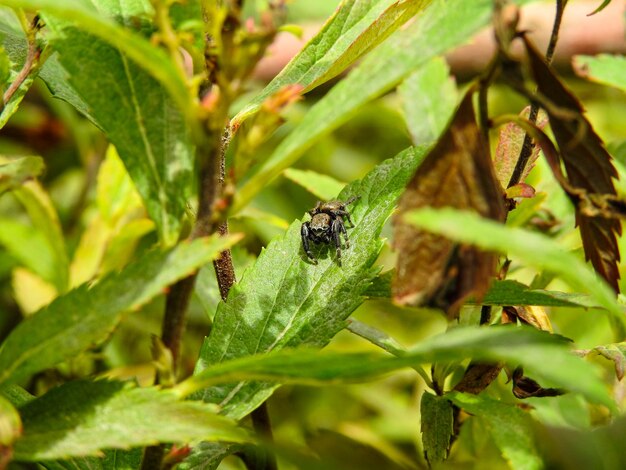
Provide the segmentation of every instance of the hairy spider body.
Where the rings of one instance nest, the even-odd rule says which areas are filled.
[[[316,243],[333,244],[336,249],[338,263],[341,267],[341,235],[343,235],[345,242],[345,247],[349,248],[349,243],[347,231],[345,225],[345,219],[349,222],[351,226],[354,226],[346,207],[357,199],[358,195],[345,202],[336,200],[325,202],[318,201],[315,207],[307,213],[311,215],[311,220],[303,223],[301,229],[301,234],[303,247],[309,259],[316,265],[317,261],[310,249],[310,242]]]

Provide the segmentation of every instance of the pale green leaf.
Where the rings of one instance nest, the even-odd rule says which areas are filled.
[[[481,417],[487,425],[487,429],[503,456],[514,470],[535,470],[543,469],[544,465],[537,448],[534,438],[535,433],[529,415],[513,404],[504,403],[481,396],[453,392],[446,395],[456,406],[473,415]]]
[[[373,51],[326,95],[314,105],[299,124],[277,148],[274,152],[241,187],[237,194],[231,211],[235,213],[245,206],[256,194],[284,169],[292,165],[317,140],[346,122],[362,105],[384,94],[433,58],[464,42],[490,21],[493,4],[492,0],[481,0],[465,1],[433,0],[425,10],[405,29],[396,33]]]
[[[217,470],[221,462],[225,457],[243,450],[243,445],[238,443],[212,442],[202,442],[192,449],[191,454],[176,468],[179,470]]]
[[[619,55],[600,54],[596,56],[589,56],[579,55],[574,58],[574,68],[577,74],[587,79],[615,87],[626,92],[626,57]]]
[[[615,366],[616,377],[621,381],[625,375],[626,367],[626,343],[620,343],[597,346],[593,349],[593,351],[614,362]]]
[[[11,402],[7,399],[1,396],[0,397],[0,449],[10,448],[15,440],[19,437],[22,432],[22,425],[19,413],[17,411]]]
[[[417,71],[406,78],[402,84],[397,88],[402,101],[405,119],[414,144],[424,144],[436,141],[444,130],[457,106],[458,94],[455,81],[449,74],[449,68],[443,58],[437,57],[427,63]]]
[[[65,240],[60,222],[59,217],[50,197],[43,187],[37,181],[28,181],[18,188],[14,189],[13,193],[26,210],[36,231],[43,235],[47,245],[52,264],[52,277],[47,278],[56,288],[59,293],[65,292],[68,288],[69,278],[69,261],[65,244]]]
[[[340,182],[330,176],[322,174],[309,170],[301,170],[293,168],[288,168],[283,173],[285,177],[298,184],[315,196],[319,198],[323,201],[327,201],[336,198],[340,191],[345,187],[345,183]]]
[[[368,353],[323,353],[313,350],[285,350],[217,362],[177,386],[175,391],[185,396],[212,385],[227,384],[244,380],[261,380],[273,383],[295,383],[317,385],[332,383],[347,383],[368,380],[402,368],[442,361],[460,361],[470,358],[486,361],[500,361],[523,366],[527,374],[573,392],[579,392],[591,401],[604,404],[615,412],[616,407],[602,379],[598,368],[572,353],[562,338],[528,327],[497,326],[493,327],[458,327],[446,333],[426,340],[409,349],[401,357],[391,357]],[[220,390],[227,392],[234,389],[230,384]],[[227,406],[226,412],[233,415]]]
[[[103,457],[77,457],[54,461],[38,462],[47,470],[136,470],[140,468],[143,455],[143,448],[128,449],[130,450],[111,449],[105,450]]]
[[[174,248],[164,251],[154,250],[146,254],[120,272],[109,275],[92,286],[85,284],[60,297],[14,329],[4,342],[0,351],[0,384],[19,381],[34,373],[44,370],[72,357],[101,342],[110,334],[125,312],[138,309],[168,286],[213,259],[223,250],[229,247],[242,237],[232,235],[225,238],[210,238],[181,243]]]
[[[447,397],[437,396],[425,391],[422,395],[420,407],[422,440],[426,460],[432,465],[436,463],[441,463],[447,459],[451,444],[451,440],[453,433],[453,408]]]
[[[233,124],[237,127],[249,116],[258,111],[263,101],[286,85],[299,84],[307,91],[327,81],[342,72],[359,57],[381,42],[419,11],[427,6],[433,0],[344,0],[334,14],[319,32],[281,72],[267,87],[234,117]]]
[[[0,195],[5,192],[19,186],[26,180],[39,176],[42,172],[44,168],[43,160],[41,157],[31,156],[11,159],[0,157]]]
[[[595,275],[580,258],[567,251],[554,240],[544,235],[519,228],[509,227],[483,219],[475,214],[447,208],[439,209],[424,208],[405,215],[406,220],[425,230],[444,236],[459,242],[472,244],[484,249],[497,251],[515,256],[532,266],[554,272],[577,292],[588,293],[591,301],[604,308],[617,320],[622,324],[626,324],[626,316],[624,308],[618,304],[614,293],[607,284]]]
[[[232,420],[216,414],[214,407],[200,402],[182,401],[171,391],[154,388],[138,388],[122,382],[102,381],[93,382],[83,381],[69,382],[28,403],[20,408],[24,428],[23,435],[15,444],[14,459],[32,461],[92,455],[98,454],[100,450],[150,445],[162,442],[184,444],[191,441],[208,440],[247,442],[251,440],[250,435]]]
[[[210,335],[203,346],[197,371],[229,359],[303,345],[322,347],[346,325],[346,319],[355,308],[363,302],[363,292],[377,272],[373,265],[383,244],[379,236],[383,224],[390,215],[401,192],[423,158],[425,148],[407,150],[378,166],[362,180],[349,184],[339,196],[342,201],[352,196],[360,196],[359,200],[349,206],[355,226],[348,229],[351,247],[342,251],[342,267],[337,262],[334,249],[318,245],[319,265],[312,265],[303,252],[300,230],[302,222],[297,220],[289,228],[284,236],[273,240],[230,292],[227,302],[219,305]],[[204,390],[203,399],[220,404],[228,415],[239,418],[247,414],[270,395],[275,386],[261,383],[241,383]]]

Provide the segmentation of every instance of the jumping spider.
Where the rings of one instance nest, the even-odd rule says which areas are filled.
[[[343,234],[345,241],[345,247],[348,248],[349,244],[348,236],[345,225],[344,218],[354,227],[354,225],[346,208],[350,204],[359,198],[359,196],[354,196],[344,202],[336,200],[325,202],[319,201],[313,209],[307,212],[311,215],[311,220],[303,223],[301,229],[301,234],[303,247],[309,259],[315,264],[318,262],[310,250],[309,242],[330,244],[333,243],[336,248],[338,266],[341,266],[341,234]]]

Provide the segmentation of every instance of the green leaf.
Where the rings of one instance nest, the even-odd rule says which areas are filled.
[[[580,55],[574,57],[574,68],[577,74],[587,79],[611,86],[615,87],[626,92],[626,57],[619,55],[600,54],[596,56],[588,56]]]
[[[194,125],[196,122],[190,94],[184,79],[171,60],[163,51],[152,45],[149,41],[118,25],[111,19],[111,15],[103,14],[102,10],[107,9],[110,14],[115,10],[121,14],[122,6],[135,9],[140,8],[145,12],[145,3],[132,3],[124,2],[124,6],[117,2],[101,0],[97,2],[100,9],[96,8],[90,1],[76,0],[65,0],[61,2],[54,0],[3,0],[3,5],[14,8],[37,10],[66,21],[70,23],[118,49],[160,83],[167,91],[180,111],[184,114],[189,125]],[[86,60],[99,55],[92,49],[88,49],[89,54],[81,58]]]
[[[473,244],[484,249],[497,251],[515,256],[530,265],[556,273],[576,291],[589,293],[590,299],[605,309],[622,324],[626,325],[625,309],[617,303],[615,293],[586,266],[584,262],[573,254],[564,250],[557,242],[544,235],[519,228],[508,227],[482,218],[474,214],[446,208],[435,210],[428,207],[405,215],[406,220],[424,229],[462,243]]]
[[[34,373],[44,370],[72,357],[104,340],[120,320],[123,313],[139,308],[169,285],[180,279],[217,256],[219,252],[229,247],[242,237],[235,235],[223,238],[215,237],[180,243],[175,248],[163,251],[155,250],[145,254],[136,262],[126,267],[123,271],[106,276],[93,286],[84,284],[62,296],[27,320],[19,324],[6,339],[0,351],[0,384],[19,381]]]
[[[513,404],[504,403],[481,396],[453,392],[446,395],[454,404],[470,414],[481,417],[486,424],[487,428],[503,456],[514,470],[524,470],[543,469],[544,465],[533,438],[535,434],[530,417],[523,411]]]
[[[160,390],[156,387],[138,388],[122,382],[102,381],[77,381],[66,383],[20,408],[24,428],[22,438],[15,444],[14,459],[32,461],[64,458],[75,456],[97,455],[101,449],[122,448],[150,445],[162,442],[185,443],[194,440],[212,440],[242,442],[249,442],[251,438],[247,432],[230,419],[217,415],[214,407],[200,402],[180,401],[176,395],[168,390]]]
[[[248,117],[258,111],[264,100],[287,85],[298,84],[304,86],[304,91],[308,91],[336,76],[362,55],[381,42],[419,11],[429,4],[432,0],[405,1],[389,0],[344,0],[334,14],[320,31],[282,71],[272,81],[269,85],[233,118],[233,124],[236,128]]]
[[[25,181],[41,174],[44,168],[43,160],[41,157],[31,156],[11,159],[0,157],[0,195],[6,191],[10,190],[19,186]]]
[[[50,281],[56,288],[59,293],[63,293],[68,289],[69,277],[69,261],[65,244],[65,240],[58,215],[49,196],[42,186],[36,181],[25,182],[21,187],[15,189],[13,193],[25,208],[28,213],[36,231],[42,234],[48,247],[52,265]]]
[[[490,21],[493,4],[492,0],[479,0],[456,2],[445,0],[435,0],[405,29],[398,32],[374,50],[323,98],[313,106],[296,128],[276,149],[252,177],[243,184],[237,194],[231,211],[235,213],[248,203],[256,193],[284,169],[292,165],[316,140],[332,131],[346,121],[364,104],[384,94],[433,58],[468,39]]]
[[[48,470],[136,470],[140,468],[143,455],[143,448],[135,448],[127,450],[108,449],[103,452],[104,457],[78,457],[53,461],[38,462],[38,463]]]
[[[588,295],[568,293],[556,291],[551,291],[539,289],[533,289],[523,284],[513,280],[505,280],[499,281],[495,280],[492,284],[490,289],[479,304],[486,305],[494,305],[505,306],[509,305],[522,306],[530,305],[539,306],[548,306],[552,307],[559,306],[566,307],[577,306],[589,308],[592,307],[598,307],[598,303],[591,300]]]
[[[402,100],[404,113],[409,131],[414,144],[426,144],[437,140],[447,125],[457,106],[458,94],[454,79],[449,74],[449,68],[443,58],[437,57],[427,63],[417,71],[406,78],[402,84],[397,88]]]
[[[437,396],[425,391],[422,396],[420,407],[422,440],[425,457],[430,465],[443,462],[447,459],[451,444],[451,440],[453,433],[453,410],[452,406],[446,397]]]
[[[528,327],[497,326],[488,328],[474,327],[458,327],[444,334],[428,339],[409,349],[400,357],[391,357],[368,353],[323,353],[309,349],[277,351],[215,363],[177,386],[177,393],[186,396],[206,387],[246,380],[260,380],[276,383],[296,383],[314,385],[333,383],[345,383],[368,380],[402,368],[442,361],[461,361],[469,358],[486,361],[504,361],[514,365],[522,365],[527,374],[571,391],[583,394],[588,400],[603,404],[615,411],[616,406],[607,389],[596,366],[571,353],[566,342],[562,338]],[[234,389],[232,385],[224,386],[223,393]],[[234,414],[227,405],[226,412],[237,417],[243,413]]]
[[[240,282],[231,289],[227,302],[219,305],[210,335],[203,345],[197,370],[234,358],[303,345],[321,347],[327,344],[334,335],[346,326],[346,319],[355,308],[363,302],[363,293],[378,271],[372,267],[383,245],[379,235],[383,224],[392,212],[397,198],[419,164],[425,152],[424,148],[411,148],[378,166],[362,180],[351,184],[338,196],[342,201],[354,196],[361,196],[350,208],[355,227],[348,229],[351,246],[342,253],[342,266],[338,266],[333,249],[318,246],[320,255],[319,265],[311,265],[304,254],[300,235],[301,221],[294,221],[284,236],[272,241],[259,257],[254,265],[245,272]],[[259,383],[241,383],[204,390],[202,399],[220,404],[227,415],[240,418],[250,412],[272,393],[274,385]]]
[[[345,187],[345,183],[340,182],[329,176],[309,170],[300,170],[293,168],[288,168],[283,173],[285,177],[300,185],[312,194],[319,198],[323,201],[327,201],[336,198],[340,191]]]
[[[186,123],[163,83],[151,77],[147,71],[127,57],[128,51],[109,45],[105,39],[97,37],[92,30],[84,31],[70,23],[50,17],[46,21],[54,34],[50,41],[58,54],[46,64],[41,75],[54,95],[69,102],[102,129],[116,148],[143,199],[148,212],[156,224],[161,241],[168,246],[177,241],[188,199],[192,193],[194,160],[192,140]],[[126,11],[119,5],[102,10],[102,17],[129,15],[134,11]]]
[[[202,442],[193,448],[190,455],[180,464],[176,468],[179,470],[216,470],[219,466],[222,460],[228,456],[243,450],[243,445],[236,443],[212,442]]]
[[[22,423],[19,414],[11,402],[0,395],[0,448],[4,452],[6,449],[11,447],[14,442],[22,433]]]
[[[569,293],[532,288],[514,280],[494,280],[491,284],[490,288],[480,302],[481,305],[495,305],[499,306],[518,305],[522,306],[529,305],[535,306],[566,307],[578,306],[588,308],[599,307],[598,303],[591,300],[588,295],[584,294]],[[394,274],[394,270],[389,270],[375,278],[364,294],[371,298],[384,298],[389,299],[391,295],[391,284]],[[471,298],[468,303],[474,303]]]

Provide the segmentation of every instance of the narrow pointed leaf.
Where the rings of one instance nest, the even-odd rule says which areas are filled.
[[[617,178],[617,172],[603,143],[583,113],[582,105],[557,77],[533,44],[524,36],[525,43],[534,77],[540,93],[560,109],[560,114],[547,109],[552,131],[559,146],[569,183],[576,188],[581,188],[591,194],[617,196],[612,178]],[[620,277],[617,265],[620,259],[619,248],[616,240],[622,233],[620,220],[614,218],[594,217],[585,215],[577,203],[576,208],[576,222],[580,229],[586,259],[591,261],[594,268],[611,286],[615,291],[619,292],[618,281]],[[562,111],[569,111],[575,118],[561,117]]]
[[[120,320],[123,313],[140,307],[168,286],[218,256],[219,252],[227,248],[241,238],[237,235],[224,238],[210,238],[181,243],[172,249],[164,251],[155,250],[146,254],[119,273],[108,275],[92,287],[84,284],[62,296],[17,326],[5,340],[0,351],[0,384],[19,381],[34,373],[44,370],[72,357],[101,342],[108,336]]]
[[[442,361],[460,361],[469,358],[486,361],[504,361],[514,365],[521,365],[532,376],[571,391],[581,393],[591,401],[604,404],[615,411],[615,404],[604,384],[599,369],[571,352],[568,344],[558,337],[527,327],[498,326],[486,328],[456,328],[446,333],[429,339],[410,348],[400,357],[392,357],[369,353],[323,353],[309,349],[276,351],[266,354],[244,357],[214,364],[175,387],[177,393],[186,396],[207,386],[232,383],[242,380],[262,380],[275,383],[296,383],[314,385],[333,383],[350,383],[369,380],[402,368]]]
[[[453,392],[446,396],[458,407],[471,414],[481,417],[487,425],[487,429],[504,457],[513,469],[536,470],[544,469],[544,465],[533,437],[535,435],[529,415],[514,405],[501,402],[481,396]]]
[[[364,299],[363,293],[377,272],[373,265],[383,244],[379,236],[383,224],[392,212],[398,196],[422,159],[424,148],[411,148],[378,166],[362,180],[349,184],[339,196],[342,201],[352,196],[361,196],[350,208],[355,227],[348,229],[351,247],[343,251],[341,267],[335,258],[335,250],[321,247],[319,265],[312,265],[303,252],[300,230],[302,221],[295,221],[283,237],[273,240],[261,254],[254,265],[247,270],[240,282],[232,288],[227,301],[219,305],[210,335],[203,345],[197,371],[229,359],[303,345],[321,347],[327,344],[333,336],[345,327],[347,317]],[[202,393],[202,399],[220,404],[228,415],[239,418],[247,414],[272,393],[274,385],[240,382],[228,386],[209,388]]]
[[[482,218],[475,214],[446,208],[437,210],[428,207],[405,215],[407,221],[429,231],[463,243],[470,243],[481,247],[517,257],[529,265],[558,274],[560,278],[569,284],[574,291],[588,293],[591,300],[604,308],[622,324],[626,325],[626,314],[624,308],[618,304],[614,294],[605,282],[597,277],[582,261],[573,254],[564,250],[557,242],[544,235],[519,228],[507,227]]]
[[[100,381],[76,381],[67,383],[32,401],[20,408],[24,428],[23,435],[16,444],[14,458],[29,461],[56,459],[78,456],[96,455],[103,449],[137,447],[165,442],[184,444],[190,441],[209,440],[248,442],[252,440],[247,432],[230,419],[217,415],[213,407],[200,402],[180,401],[172,391],[154,388],[138,388],[122,382]]]
[[[445,0],[434,0],[406,29],[399,31],[374,50],[322,99],[314,105],[297,127],[276,149],[270,157],[249,180],[243,184],[237,194],[231,211],[235,213],[243,208],[254,196],[261,189],[284,169],[290,166],[318,139],[346,122],[359,107],[387,92],[431,59],[464,42],[490,21],[493,4],[492,0],[479,0],[456,2]],[[515,3],[529,3],[524,0]]]
[[[289,168],[284,171],[284,176],[303,187],[308,191],[323,201],[335,199],[340,192],[345,187],[345,183],[340,182],[329,176],[309,170],[301,170]]]
[[[481,297],[487,290],[496,267],[497,257],[492,254],[461,246],[448,239],[420,230],[401,218],[409,211],[422,207],[451,207],[472,211],[497,221],[504,221],[505,211],[502,190],[496,178],[488,147],[476,121],[472,104],[473,92],[469,91],[465,96],[451,123],[436,145],[430,152],[407,187],[399,203],[398,214],[394,220],[394,247],[400,254],[396,266],[396,276],[392,285],[393,297],[396,302],[409,305],[419,305],[430,301],[453,313],[468,296]]]
[[[305,92],[327,81],[342,72],[352,63],[369,50],[381,42],[419,11],[427,6],[433,0],[399,0],[344,0],[337,10],[320,31],[281,72],[266,88],[233,118],[233,124],[236,128],[249,116],[258,111],[264,100],[287,85],[299,84],[304,87]]]

